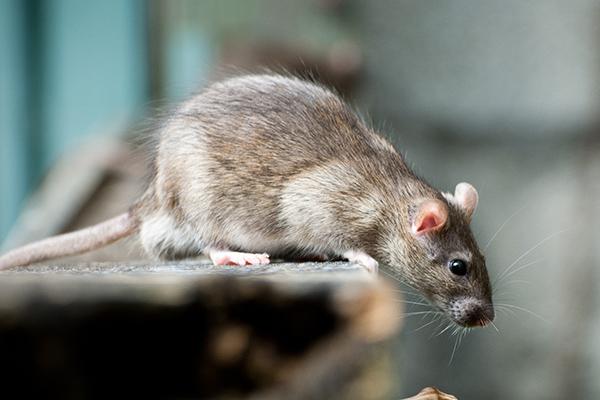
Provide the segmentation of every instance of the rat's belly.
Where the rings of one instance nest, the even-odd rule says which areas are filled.
[[[323,254],[336,253],[329,242],[325,240],[319,240],[311,235],[292,229],[287,229],[276,233],[257,230],[252,229],[248,229],[240,224],[233,224],[228,226],[227,233],[224,241],[229,248],[241,251],[255,253],[267,253],[272,256],[284,257],[291,254],[298,255],[319,255]]]
[[[246,252],[261,253],[265,252],[271,254],[279,254],[290,246],[290,240],[285,234],[279,235],[266,234],[258,230],[249,230],[241,224],[232,223],[227,227],[227,231],[224,239],[231,248]]]

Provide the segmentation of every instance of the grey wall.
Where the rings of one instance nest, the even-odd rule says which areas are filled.
[[[426,385],[437,385],[462,399],[541,399],[600,398],[600,319],[598,291],[600,256],[600,137],[597,124],[600,102],[600,1],[484,1],[478,0],[432,1],[412,0],[404,1],[353,1],[354,14],[365,57],[366,69],[361,102],[377,125],[390,135],[416,170],[441,189],[451,190],[458,181],[470,181],[480,190],[480,206],[472,225],[482,246],[512,214],[516,213],[485,252],[491,275],[496,277],[524,253],[512,270],[536,261],[496,286],[495,302],[511,305],[497,314],[496,328],[475,331],[465,337],[450,364],[455,337],[447,335],[435,336],[441,329],[436,322],[419,330],[430,319],[408,318],[406,328],[397,342],[398,376],[403,385],[399,395],[407,395]]]
[[[501,134],[524,136],[571,135],[574,127],[598,121],[597,110],[600,100],[599,72],[600,2],[593,0],[500,1],[480,0],[426,1],[420,0],[396,1],[389,0],[372,2],[355,1],[357,22],[362,28],[361,32],[369,74],[366,88],[371,106],[396,122],[400,117],[417,123],[436,124],[463,134],[490,136]]]

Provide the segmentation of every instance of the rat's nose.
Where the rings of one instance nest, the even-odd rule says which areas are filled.
[[[462,298],[453,302],[450,308],[450,313],[455,322],[463,326],[470,327],[485,326],[493,320],[495,316],[493,305],[491,303],[483,302],[474,298]]]
[[[493,320],[495,316],[493,306],[484,304],[480,304],[469,307],[465,312],[465,325],[470,327],[481,326],[485,326]]]

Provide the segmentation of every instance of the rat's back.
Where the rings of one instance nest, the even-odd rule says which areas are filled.
[[[287,175],[314,163],[323,162],[350,152],[368,152],[375,137],[365,126],[357,115],[334,93],[320,85],[295,78],[276,75],[251,75],[234,78],[213,84],[200,94],[191,99],[180,108],[162,134],[163,145],[181,146],[182,140],[209,149],[214,159],[223,162],[233,162],[255,176],[256,163],[263,167],[267,160],[277,162],[277,170],[269,171],[280,175]],[[181,129],[183,125],[189,129]]]

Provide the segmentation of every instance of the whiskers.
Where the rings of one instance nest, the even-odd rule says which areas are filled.
[[[450,358],[448,365],[450,366],[452,363],[456,354],[456,353],[460,346],[462,342],[462,340],[467,334],[471,332],[472,328],[457,326],[452,333],[452,336],[455,337],[453,349]]]
[[[426,322],[411,332],[419,331],[445,318],[445,314],[440,310],[434,307],[431,303],[427,302],[417,290],[417,289],[406,283],[399,280],[399,278],[388,272],[380,268],[380,272],[399,283],[399,288],[394,290],[400,295],[395,301],[404,305],[406,310],[406,311],[402,313],[402,318],[419,317]],[[428,317],[432,317],[429,321]]]
[[[409,331],[410,334],[430,329],[432,332],[429,336],[428,341],[441,336],[450,332],[449,338],[453,341],[452,350],[448,365],[451,365],[458,351],[463,340],[472,330],[471,328],[462,327],[453,322],[444,312],[438,309],[433,305],[425,300],[423,298],[414,287],[402,282],[394,275],[381,269],[379,271],[401,284],[396,290],[402,297],[395,300],[405,306],[406,310],[402,315],[403,318],[419,318],[420,320],[417,327]]]
[[[498,334],[500,334],[500,330],[499,329],[496,325],[491,319],[486,318],[482,321],[482,325],[485,325],[489,323],[494,329]]]
[[[411,331],[411,333],[417,332],[422,330],[431,325],[437,322],[439,323],[444,317],[445,316],[441,313],[440,312],[432,314],[433,316],[430,321],[423,324],[419,327]]]
[[[506,303],[497,303],[495,308],[499,311],[504,311],[513,315],[516,315],[516,311],[520,311],[527,314],[532,316],[540,320],[545,323],[548,323],[548,320],[542,316],[524,307]]]
[[[509,303],[502,296],[506,294],[508,288],[514,288],[514,284],[530,284],[530,282],[520,279],[510,279],[520,273],[544,262],[545,258],[539,258],[526,262],[526,257],[554,238],[572,229],[566,228],[554,232],[543,238],[519,255],[494,278],[492,282],[492,291],[495,302],[495,308],[500,314],[515,316],[520,312],[534,317],[542,321],[547,322],[545,318],[537,313],[525,307]],[[498,235],[507,224],[511,220],[526,207],[523,207],[511,215],[501,226],[492,237],[485,247],[486,249]],[[496,325],[491,321],[486,321],[495,329],[499,331]]]
[[[512,219],[526,208],[526,206],[524,206],[520,208],[520,209],[516,211],[505,220],[492,236],[486,244],[483,249],[484,251],[487,250],[497,236]]]
[[[524,252],[518,257],[499,274],[496,278],[493,283],[498,284],[503,280],[517,272],[521,271],[529,266],[534,265],[538,263],[543,260],[536,260],[527,264],[516,267],[516,269],[511,271],[511,269],[517,265],[522,260],[532,252],[551,239],[569,230],[569,228],[560,230],[549,235],[544,238]]]

